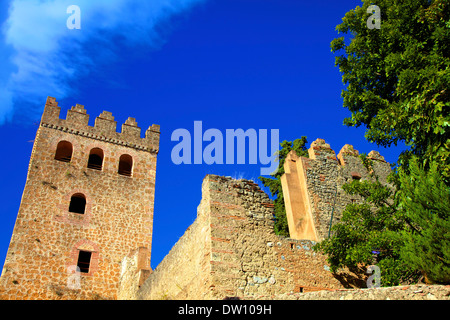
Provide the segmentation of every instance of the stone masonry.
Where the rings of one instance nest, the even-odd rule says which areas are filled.
[[[351,196],[342,189],[342,184],[350,182],[354,179],[375,181],[376,177],[382,184],[389,185],[386,179],[390,171],[390,166],[378,152],[372,150],[367,157],[369,165],[365,166],[359,156],[359,152],[350,145],[346,144],[340,151],[337,157],[335,153],[323,139],[317,139],[311,145],[308,151],[309,158],[297,156],[294,151],[289,152],[284,165],[285,173],[281,178],[290,235],[293,239],[307,239],[315,241],[320,241],[328,237],[331,225],[339,221],[347,204],[360,201],[359,196]]]
[[[245,179],[237,180],[207,174],[202,185],[202,199],[198,209],[197,218],[175,245],[169,253],[141,286],[132,285],[132,281],[138,281],[135,257],[128,257],[123,260],[121,283],[128,283],[119,294],[119,299],[221,299],[235,297],[250,299],[263,295],[271,297],[277,294],[336,289],[355,286],[358,280],[357,276],[349,273],[334,275],[330,272],[326,262],[326,257],[313,250],[314,241],[285,238],[276,235],[273,230],[273,205],[267,194],[260,189],[256,183]],[[138,292],[133,290],[139,286]]]
[[[450,300],[450,285],[435,285],[418,284],[414,285],[403,285],[390,287],[351,289],[343,289],[322,291],[318,291],[302,293],[293,293],[281,294],[269,297],[264,295],[256,297],[256,299],[261,300],[273,299],[274,300]]]
[[[128,283],[120,293],[118,298],[127,299],[220,299],[232,297],[251,299],[262,297],[271,299],[288,294],[300,294],[310,291],[365,287],[365,275],[356,275],[347,270],[332,275],[327,265],[326,257],[313,250],[314,243],[327,237],[331,223],[339,221],[345,206],[360,199],[344,192],[341,185],[354,179],[374,181],[377,177],[381,183],[387,184],[386,178],[390,171],[390,166],[379,153],[373,151],[368,154],[368,164],[364,165],[357,151],[350,145],[345,145],[336,157],[335,153],[323,139],[316,139],[308,150],[309,158],[299,157],[292,151],[285,161],[285,174],[282,178],[283,193],[286,203],[290,237],[285,239],[274,234],[273,227],[273,205],[271,200],[254,182],[243,179],[237,180],[211,175],[204,179],[202,190],[202,199],[198,208],[197,219],[175,245],[167,256],[142,285],[130,286],[138,291],[129,290],[130,278],[136,283],[135,257],[127,257],[123,262],[121,283]]]
[[[337,155],[322,138],[311,143],[309,158],[299,157],[292,152],[287,156],[282,184],[290,233],[289,239],[274,234],[274,206],[268,195],[253,181],[207,174],[202,183],[202,198],[198,207],[196,219],[154,271],[150,270],[156,169],[160,130],[159,125],[151,125],[142,139],[135,118],[128,118],[118,133],[113,115],[105,111],[95,119],[95,126],[88,126],[89,116],[81,104],[68,109],[66,119],[60,119],[60,108],[54,98],[49,97],[36,135],[21,203],[0,281],[0,299],[116,299],[133,300],[168,299],[374,299],[404,298],[448,299],[449,286],[403,287],[362,290],[368,275],[354,274],[346,269],[334,274],[330,272],[325,256],[314,250],[314,244],[327,238],[331,225],[339,221],[346,204],[361,200],[345,193],[341,187],[345,182],[377,178],[385,185],[390,166],[379,153],[371,151],[365,164],[351,145],[345,145]]]
[[[95,119],[95,126],[88,126],[89,116],[82,105],[77,105],[68,110],[66,119],[59,119],[60,108],[54,98],[49,97],[35,139],[21,203],[0,281],[0,299],[117,299],[121,260],[131,251],[140,249],[141,259],[140,269],[149,271],[151,247],[156,167],[156,159],[159,147],[159,125],[153,125],[146,131],[144,139],[140,137],[140,129],[133,118],[129,118],[122,126],[121,132],[116,132],[116,123],[111,113],[105,111]]]

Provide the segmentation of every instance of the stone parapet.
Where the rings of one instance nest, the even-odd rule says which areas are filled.
[[[111,112],[103,111],[95,120],[94,126],[88,126],[89,117],[83,105],[77,104],[67,111],[66,119],[60,119],[60,108],[56,99],[48,96],[41,122],[41,126],[54,129],[92,139],[130,147],[135,149],[154,153],[158,153],[159,149],[160,130],[160,126],[154,124],[148,128],[145,133],[145,137],[141,139],[141,128],[138,127],[135,119],[130,117],[126,121],[121,128],[121,132],[116,132],[117,124]]]
[[[344,145],[336,157],[335,153],[323,139],[318,139],[313,142],[308,150],[309,158],[297,156],[293,150],[287,156],[284,165],[285,173],[281,178],[283,192],[290,235],[293,239],[321,241],[330,235],[330,229],[333,224],[339,221],[347,204],[361,201],[360,197],[347,194],[342,188],[343,184],[356,180],[368,180],[373,181],[377,179],[382,183],[388,185],[387,178],[390,172],[390,166],[377,151],[371,151],[368,155],[365,164],[360,156],[359,151],[349,144]]]

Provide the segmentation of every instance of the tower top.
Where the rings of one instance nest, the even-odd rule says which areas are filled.
[[[140,150],[154,153],[158,153],[159,147],[160,126],[155,124],[151,126],[146,130],[145,137],[141,138],[141,129],[134,118],[129,117],[121,127],[121,132],[117,132],[117,124],[111,112],[103,111],[95,120],[94,126],[88,125],[89,117],[83,105],[77,104],[67,111],[66,119],[60,119],[60,113],[61,109],[58,105],[58,103],[54,97],[48,97],[42,117],[40,125],[43,126],[102,141],[125,146]]]

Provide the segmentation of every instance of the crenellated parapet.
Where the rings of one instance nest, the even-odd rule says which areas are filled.
[[[145,133],[145,137],[141,139],[141,129],[134,118],[129,117],[121,127],[121,132],[117,132],[117,124],[111,112],[103,111],[95,120],[94,126],[89,125],[89,117],[83,105],[77,104],[67,111],[66,119],[60,119],[60,108],[56,99],[48,96],[41,122],[41,126],[58,130],[93,139],[133,148],[139,150],[155,153],[159,152],[160,126],[154,124],[147,129]]]
[[[383,156],[377,151],[371,150],[373,151],[369,152],[368,157],[370,159],[379,161],[383,162],[387,163],[386,162]]]
[[[334,150],[331,149],[330,145],[326,143],[324,139],[319,138],[312,142],[310,147],[308,150],[309,158],[317,160],[322,159],[327,160],[335,160],[336,156]]]
[[[353,145],[345,144],[340,151],[337,156],[338,160],[340,165],[345,166],[346,162],[346,159],[348,162],[348,159],[353,159],[350,157],[359,157],[359,151],[353,148],[355,147],[351,146]]]
[[[290,236],[295,239],[321,241],[329,235],[330,227],[334,222],[339,220],[347,204],[360,201],[359,197],[348,195],[342,188],[343,184],[356,180],[368,180],[373,181],[377,180],[384,184],[388,184],[386,179],[390,171],[390,165],[378,151],[372,151],[364,158],[360,156],[359,151],[349,144],[344,145],[336,156],[335,152],[324,139],[318,139],[313,142],[308,150],[309,158],[298,156],[293,150],[288,154],[284,166],[285,173],[281,178],[282,185]]]

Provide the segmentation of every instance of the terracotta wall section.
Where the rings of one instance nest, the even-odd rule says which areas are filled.
[[[311,210],[309,196],[307,192],[306,177],[306,172],[304,168],[305,164],[303,163],[304,159],[291,152],[286,158],[284,167],[285,173],[281,178],[281,180],[285,202],[286,214],[288,222],[290,237],[294,239],[305,239],[317,241],[317,237]]]

